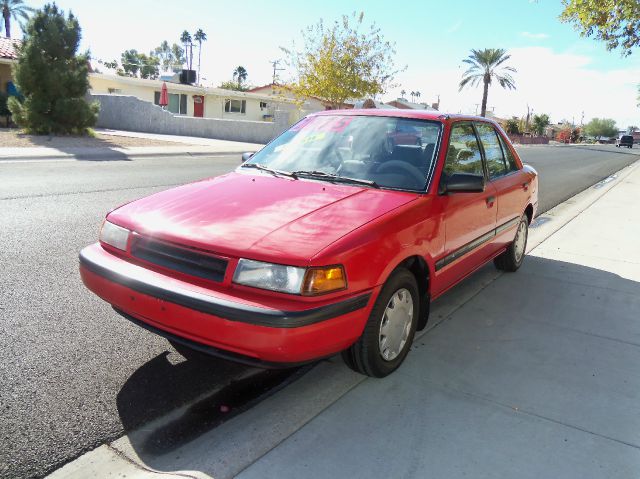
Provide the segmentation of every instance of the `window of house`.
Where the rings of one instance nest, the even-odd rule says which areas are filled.
[[[121,89],[113,88],[108,88],[108,93],[111,94],[120,94],[122,93]]]
[[[471,123],[457,123],[452,126],[447,154],[444,169],[444,174],[449,175],[460,173],[472,174],[484,176],[482,158],[478,141],[475,132]]]
[[[499,142],[497,134],[493,126],[486,123],[476,123],[477,132],[484,149],[487,168],[490,178],[497,178],[506,174],[508,170],[503,154],[502,148]]]
[[[267,102],[265,102],[261,101],[260,104],[260,109],[263,110],[267,108]]]
[[[187,94],[177,94],[169,93],[168,98],[169,102],[166,109],[170,112],[176,114],[187,115]],[[159,105],[161,91],[154,91],[154,104]]]
[[[246,114],[246,100],[225,99],[225,113],[237,113]]]

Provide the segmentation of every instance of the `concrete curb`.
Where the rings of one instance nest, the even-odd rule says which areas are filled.
[[[145,479],[158,477],[181,478],[185,477],[227,479],[235,477],[283,442],[358,385],[371,379],[355,374],[344,366],[338,356],[319,363],[308,373],[297,381],[242,414],[163,455],[153,455],[146,452],[143,446],[156,431],[169,421],[176,420],[172,413],[107,445],[101,446],[59,469],[48,477],[59,479],[73,479],[87,477],[101,477],[112,478],[126,476],[133,479]],[[640,166],[640,160],[567,200],[536,219],[538,224],[532,226],[528,251],[533,250],[594,204]],[[445,321],[503,274],[489,265],[475,273],[473,281],[466,281],[455,287],[457,293],[446,295],[434,302],[429,329],[416,337],[416,343],[426,333]]]

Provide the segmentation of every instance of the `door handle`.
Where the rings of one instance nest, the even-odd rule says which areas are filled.
[[[488,208],[492,207],[495,201],[495,196],[490,196],[486,198],[486,203]]]
[[[527,191],[529,186],[529,182],[526,182],[522,184],[522,187],[524,191]]]

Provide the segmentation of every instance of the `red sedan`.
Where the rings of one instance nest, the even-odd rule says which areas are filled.
[[[516,271],[523,262],[529,225],[536,212],[538,187],[536,170],[523,165],[500,126],[484,118],[402,110],[327,111],[304,118],[229,174],[178,187],[124,205],[107,214],[98,242],[80,252],[80,272],[85,285],[128,319],[168,339],[182,354],[204,353],[262,366],[289,366],[340,353],[350,367],[366,375],[382,377],[396,369],[406,357],[415,333],[426,326],[430,302],[490,260],[501,270]]]

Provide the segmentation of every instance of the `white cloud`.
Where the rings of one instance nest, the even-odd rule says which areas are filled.
[[[548,113],[554,123],[565,119],[579,123],[583,112],[585,123],[594,117],[614,118],[620,127],[640,123],[640,111],[636,106],[637,87],[640,80],[640,67],[605,71],[594,69],[588,56],[569,53],[558,53],[547,47],[528,47],[510,49],[511,58],[507,63],[518,70],[513,74],[516,84],[516,90],[505,90],[495,83],[491,85],[488,98],[488,107],[501,117],[522,116],[526,114],[527,104],[537,113]],[[441,98],[441,110],[452,113],[476,113],[482,98],[482,87],[466,88],[458,93],[458,87],[464,67],[452,68],[447,70],[431,71],[424,69],[417,71],[410,68],[399,80],[408,90],[418,88],[421,92],[421,100],[429,103],[435,102],[438,93]],[[389,97],[398,94],[391,91]]]
[[[549,38],[549,35],[545,33],[533,33],[525,31],[524,31],[520,33],[521,36],[530,39],[541,40]]]

